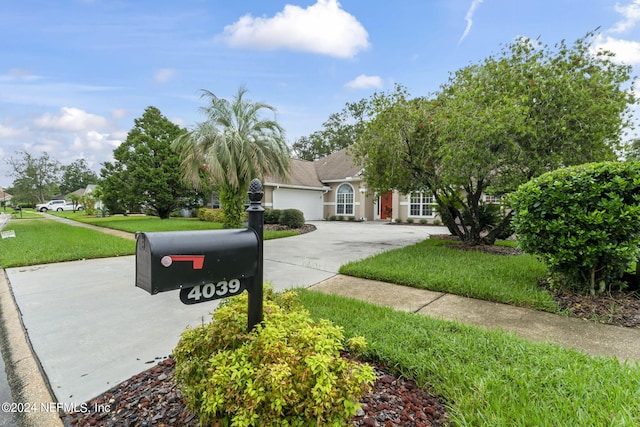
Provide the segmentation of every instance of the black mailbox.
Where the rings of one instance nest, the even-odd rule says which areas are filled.
[[[239,281],[257,275],[259,259],[259,245],[257,233],[251,229],[236,229],[232,230],[216,230],[138,233],[136,241],[136,286],[141,288],[152,294],[160,292],[189,288],[221,281]]]

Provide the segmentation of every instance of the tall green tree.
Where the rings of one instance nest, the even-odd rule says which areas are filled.
[[[61,167],[62,175],[60,185],[60,192],[66,194],[82,188],[86,188],[87,185],[92,184],[97,184],[98,180],[97,174],[90,169],[84,159],[78,159],[67,165]]]
[[[453,73],[447,83],[429,100],[421,99],[411,100],[404,88],[398,86],[393,94],[375,94],[369,102],[371,120],[354,151],[364,162],[366,178],[371,188],[384,191],[394,187],[407,191],[429,190],[435,195],[443,221],[451,232],[470,244],[493,243],[508,225],[512,214],[507,208],[502,218],[487,231],[482,195],[488,193],[499,196],[514,190],[517,186],[542,173],[563,166],[614,159],[622,136],[629,124],[630,106],[636,102],[629,89],[632,83],[631,68],[615,62],[613,53],[604,51],[593,54],[591,48],[592,32],[569,47],[563,40],[552,48],[528,39],[521,39],[507,46],[498,54]],[[386,165],[379,153],[385,153]]]
[[[111,212],[136,211],[144,207],[150,208],[161,218],[168,218],[171,212],[193,198],[194,194],[193,190],[185,186],[180,178],[179,163],[179,155],[171,148],[171,142],[187,131],[181,128],[163,116],[158,108],[151,106],[144,111],[143,117],[134,120],[135,126],[128,134],[126,139],[113,153],[115,161],[104,163],[101,173],[102,180],[103,202]]]
[[[220,98],[209,91],[203,91],[202,97],[208,103],[200,109],[206,115],[206,121],[197,124],[192,131],[177,138],[173,145],[180,154],[181,168],[184,182],[201,189],[215,185],[220,193],[220,200],[225,220],[225,227],[231,228],[241,226],[244,213],[244,203],[250,181],[254,178],[263,178],[267,175],[288,176],[289,158],[289,151],[285,141],[284,131],[275,118],[271,119],[262,118],[261,113],[265,111],[275,115],[275,109],[270,105],[260,102],[253,102],[245,97],[247,90],[242,86],[231,101]]]
[[[627,142],[623,147],[623,156],[625,160],[630,161],[640,161],[640,138],[635,138],[632,140]]]
[[[304,136],[298,139],[292,146],[292,150],[295,157],[300,159],[313,161],[326,156],[349,146],[355,143],[361,134],[364,128],[364,114],[366,110],[366,100],[362,100],[354,103],[347,103],[341,112],[331,114],[328,119],[323,124],[323,129],[314,132],[308,136]]]
[[[46,151],[37,157],[25,151],[18,151],[16,155],[6,159],[12,170],[10,174],[14,179],[13,185],[14,197],[14,202],[22,202],[34,204],[39,203],[43,203],[58,193],[59,189],[59,181],[60,163],[56,160],[51,158]]]

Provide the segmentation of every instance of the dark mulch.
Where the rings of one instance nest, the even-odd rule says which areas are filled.
[[[174,426],[195,427],[199,425],[198,417],[184,405],[180,391],[176,386],[173,377],[175,363],[172,358],[167,358],[155,366],[127,380],[88,402],[86,412],[68,414],[63,420],[65,426],[93,426],[126,427]],[[351,425],[358,427],[363,426],[398,427],[435,427],[448,425],[448,418],[444,406],[435,398],[418,388],[414,382],[393,376],[383,365],[373,365],[378,378],[371,391],[361,400],[362,408],[352,420]],[[103,408],[96,412],[94,408]]]
[[[564,290],[554,290],[550,291],[560,306],[569,316],[580,318],[587,321],[595,321],[601,323],[631,328],[640,329],[640,300],[638,292],[623,292],[619,291],[607,292],[593,296],[577,294]]]
[[[622,290],[613,289],[594,296],[572,292],[562,289],[551,289],[546,282],[539,284],[553,295],[561,310],[568,315],[588,321],[595,321],[601,323],[624,327],[640,329],[640,286],[634,276],[626,275],[623,279],[627,281],[628,285],[626,289]],[[484,245],[472,246],[461,244],[452,244],[447,247],[460,250],[470,250],[503,255],[518,255],[524,253],[516,248]],[[449,240],[458,240],[450,235],[433,235],[429,238]]]
[[[296,231],[301,234],[303,234],[314,231],[318,228],[312,224],[306,224],[302,227],[293,229],[283,225],[275,224],[264,224],[264,230],[275,230],[279,231],[286,230]]]

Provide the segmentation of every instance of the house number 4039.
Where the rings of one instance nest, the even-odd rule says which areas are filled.
[[[214,300],[236,295],[244,291],[246,285],[239,279],[232,279],[227,281],[226,280],[215,283],[208,283],[203,285],[199,285],[189,288],[181,289],[180,294],[181,301],[186,304],[192,304]]]

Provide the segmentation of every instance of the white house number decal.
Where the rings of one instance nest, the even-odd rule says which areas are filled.
[[[209,283],[202,285],[198,285],[191,288],[181,289],[180,294],[181,301],[186,304],[192,304],[209,301],[239,294],[246,288],[240,279],[232,279],[227,281],[220,281],[216,283]]]

